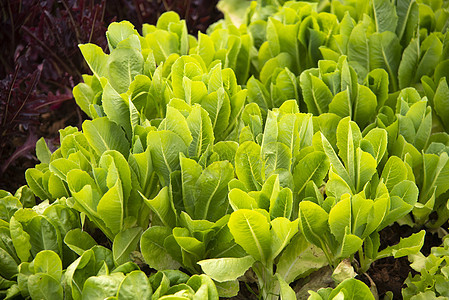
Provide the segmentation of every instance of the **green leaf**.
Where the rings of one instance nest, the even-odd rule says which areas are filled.
[[[368,73],[368,74],[364,81],[364,85],[368,87],[377,97],[377,110],[381,109],[388,98],[389,84],[389,80],[388,73],[383,69],[375,69]]]
[[[398,40],[397,35],[389,31],[385,31],[381,33],[375,33],[371,35],[369,40],[370,52],[370,65],[371,69],[379,68],[383,68],[388,72],[390,81],[390,85],[393,90],[397,90],[398,86],[397,76],[399,65],[401,53],[401,47]]]
[[[22,208],[22,204],[16,197],[10,196],[4,196],[6,197],[0,198],[0,219],[6,221],[4,222],[9,222],[11,218],[17,210],[18,210]],[[9,226],[6,223],[5,226]]]
[[[234,281],[229,281],[221,283],[217,282],[214,282],[218,292],[219,297],[224,297],[229,298],[237,296],[239,291],[239,281],[237,280],[232,280]]]
[[[318,115],[327,112],[329,109],[329,105],[333,99],[333,95],[325,83],[320,79],[314,75],[310,75],[311,83],[312,101],[304,99],[306,102],[310,112],[311,112],[310,107],[316,107],[316,112],[311,111],[315,114],[313,115]],[[308,104],[312,102],[314,104]]]
[[[214,131],[215,136],[219,136],[223,132],[226,130],[229,124],[229,119],[231,112],[231,106],[229,97],[223,87],[222,87],[215,91],[209,94],[201,101],[201,105],[208,113],[210,117]]]
[[[270,206],[269,210],[271,218],[274,219],[278,217],[284,217],[288,219],[291,217],[293,206],[293,196],[292,191],[288,188],[283,188],[276,197],[272,197],[272,199],[270,199]]]
[[[201,56],[207,66],[209,66],[213,60],[214,56],[215,50],[213,42],[209,36],[200,32],[198,34],[198,43],[197,54]]]
[[[118,177],[116,182],[101,198],[98,204],[97,208],[97,212],[100,217],[113,235],[118,234],[123,228],[125,215],[124,208],[124,202],[123,189],[121,181]]]
[[[145,273],[139,270],[137,270],[128,274],[123,280],[120,285],[117,295],[117,300],[131,300],[135,299],[142,300],[150,299],[152,295],[152,288],[149,282],[148,278]]]
[[[0,278],[0,288],[3,290],[7,290],[5,299],[11,299],[12,297],[17,295],[20,294],[20,290],[18,288],[17,282],[4,279],[5,278]]]
[[[240,145],[237,151],[235,159],[235,171],[239,180],[243,182],[248,189],[253,191],[260,190],[264,181],[264,169],[263,164],[260,158],[261,156],[261,147],[257,144],[251,141],[249,141]]]
[[[201,299],[209,299],[218,300],[218,293],[213,281],[207,275],[203,274],[199,275],[194,275],[188,280],[186,284],[193,288],[195,292],[194,298]]]
[[[99,165],[103,168],[108,170],[108,174],[106,179],[106,183],[109,189],[116,184],[116,180],[119,179],[122,187],[124,200],[125,201],[127,200],[130,194],[132,186],[131,177],[131,173],[128,162],[126,160],[119,152],[111,150],[104,153],[100,159]]]
[[[352,218],[351,213],[352,209],[351,204],[351,197],[347,195],[345,197],[336,203],[332,208],[329,213],[329,218],[328,220],[331,233],[336,237],[337,241],[342,242],[346,232],[346,228],[352,228],[351,220]]]
[[[329,159],[330,165],[331,165],[333,169],[335,169],[339,176],[348,184],[352,182],[352,181],[348,172],[345,168],[336,154],[332,146],[324,135],[321,132],[321,138],[324,151]]]
[[[373,0],[373,9],[375,20],[377,32],[382,32],[386,31],[395,32],[397,27],[398,17],[396,13],[396,9],[395,5],[388,0]]]
[[[109,82],[104,86],[104,90],[102,96],[102,102],[104,111],[107,116],[109,120],[121,126],[127,135],[128,139],[131,139],[132,133],[132,127],[130,115],[130,109],[129,104],[127,99],[122,97],[111,85]]]
[[[263,145],[264,147],[262,150],[265,163],[265,177],[268,177],[277,172],[277,170],[283,169],[286,170],[290,170],[292,161],[291,156],[293,155],[291,154],[292,150],[288,146],[283,143],[279,142],[274,142],[273,144]]]
[[[59,234],[59,230],[44,216],[37,216],[32,218],[30,222],[25,226],[25,229],[30,236],[31,251],[32,255],[36,255],[39,252],[43,250],[51,250],[55,252],[60,255],[62,251],[62,243],[61,238]]]
[[[418,82],[425,75],[431,75],[435,70],[442,54],[443,48],[443,44],[434,32],[424,39],[420,45],[420,38],[413,38],[410,43],[404,51],[403,54],[399,69],[399,77],[400,87],[404,88]]]
[[[387,141],[388,135],[386,130],[381,128],[375,128],[370,130],[362,140],[360,145],[363,151],[370,153],[376,160],[377,164],[379,164],[385,154],[387,147]],[[363,144],[367,142],[369,143],[369,147],[365,144]]]
[[[294,221],[290,221],[290,220],[284,217],[278,217],[271,221],[271,228],[272,242],[271,246],[272,250],[272,259],[275,259],[284,249],[288,244],[292,238],[298,231],[298,218]]]
[[[54,252],[49,250],[45,250],[38,253],[35,258],[33,262],[34,262],[34,273],[45,273],[51,276],[56,280],[60,280],[62,276],[62,263],[60,257]]]
[[[334,96],[330,104],[329,105],[329,113],[334,113],[343,118],[348,116],[352,117],[353,113],[352,106],[352,102],[350,96],[350,94],[347,89],[345,90],[340,92]]]
[[[440,118],[446,130],[449,130],[449,89],[448,84],[446,78],[442,78],[439,83],[438,87],[435,93],[435,95],[433,99],[435,112]]]
[[[427,200],[434,191],[435,193],[435,198],[449,189],[448,179],[449,177],[449,158],[446,152],[444,152],[439,156],[432,154],[423,154],[423,160],[424,178],[419,197],[420,202]]]
[[[110,150],[116,150],[123,154],[125,158],[129,156],[129,143],[125,136],[125,134],[121,128],[113,122],[109,121],[106,117],[101,117],[103,118],[98,118],[91,121],[85,121],[83,124],[83,132],[91,147],[94,149],[98,156],[101,156],[105,151]]]
[[[170,131],[162,130],[164,131],[152,131],[148,133],[147,140],[147,145],[151,152],[154,170],[158,175],[164,187],[170,183],[170,174],[179,168],[179,152],[185,153],[187,151],[187,147],[182,139],[177,134]]]
[[[124,48],[120,47],[121,48],[114,49],[109,56],[108,63],[109,66],[108,71],[108,78],[111,85],[119,94],[126,92],[136,76],[136,75],[143,74],[143,68],[144,62],[142,54],[139,49],[129,48],[128,47]]]
[[[175,227],[173,230],[173,237],[176,242],[181,248],[183,252],[183,265],[189,266],[205,256],[205,242],[201,241],[195,237],[192,236],[188,229],[179,227]]]
[[[52,199],[52,197],[43,181],[44,173],[39,170],[35,168],[30,168],[25,171],[25,176],[27,183],[30,187],[35,195],[41,199],[41,200]]]
[[[367,126],[371,121],[373,121],[376,115],[376,108],[378,104],[376,96],[369,88],[362,85],[358,85],[358,94],[354,109],[353,117],[354,121],[356,121],[359,126],[363,128]]]
[[[164,246],[164,242],[168,236],[170,236],[172,232],[170,228],[157,226],[153,226],[148,229],[142,234],[140,242],[140,247],[141,251],[146,263],[151,267],[157,270],[176,269],[180,268],[180,264],[176,261],[172,257]]]
[[[421,249],[424,243],[425,235],[425,230],[421,230],[421,231],[410,236],[406,238],[401,238],[398,244],[386,248],[378,253],[377,258],[378,259],[390,256],[393,256],[394,258],[398,258],[409,255],[418,253]]]
[[[270,98],[269,92],[263,84],[253,76],[248,80],[247,84],[248,94],[248,102],[251,103],[255,103],[259,105],[262,110],[267,111],[275,106],[274,105],[274,104]]]
[[[92,118],[92,116],[90,112],[90,106],[94,104],[95,98],[95,93],[92,88],[92,87],[85,83],[79,83],[73,88],[72,92],[75,99],[76,103],[81,109],[84,112],[90,117]]]
[[[202,168],[195,160],[187,158],[181,155],[180,160],[181,169],[182,191],[182,198],[185,210],[188,214],[193,216],[195,211],[196,195],[196,183],[201,174],[203,170]]]
[[[291,153],[291,157],[295,157],[298,153],[303,143],[306,144],[306,135],[308,127],[311,122],[306,122],[310,120],[308,115],[306,119],[300,118],[306,116],[302,115],[287,114],[281,117],[278,124],[278,141],[282,143],[287,146]],[[290,165],[284,162],[284,169],[286,165],[288,170]],[[284,155],[287,157],[284,159],[290,159],[290,155]],[[279,155],[283,155],[281,151],[277,151]],[[283,161],[283,159],[278,159],[279,161]]]
[[[356,152],[357,176],[355,182],[355,187],[358,192],[362,190],[365,186],[371,179],[376,172],[377,163],[371,154],[365,152],[358,148]]]
[[[216,281],[220,282],[224,282],[238,279],[239,277],[243,276],[246,271],[252,266],[255,260],[251,255],[239,258],[226,258],[210,259],[199,261],[198,263],[202,268],[205,274],[206,274]]]
[[[311,244],[307,241],[302,233],[295,235],[280,256],[276,268],[276,272],[280,274],[287,283],[291,283],[297,278],[306,276],[316,270],[317,270],[329,264],[323,252],[315,246]]]
[[[119,265],[123,264],[130,261],[130,255],[132,251],[136,250],[139,241],[142,234],[142,228],[138,227],[133,227],[135,228],[130,228],[120,232],[115,236],[112,249],[113,253],[114,261]]]
[[[18,272],[18,267],[17,263],[13,257],[4,249],[0,247],[0,276],[5,278],[8,279],[13,279],[13,278]],[[16,251],[19,252],[21,251]]]
[[[330,294],[328,299],[360,299],[373,300],[375,299],[371,291],[368,286],[361,281],[353,278],[350,278],[345,280],[336,287]],[[343,295],[339,295],[341,292]]]
[[[63,288],[59,281],[53,277],[47,274],[43,273],[37,273],[37,274],[29,276],[28,281],[28,288],[30,295],[32,299],[63,299]]]
[[[395,156],[391,156],[388,160],[382,172],[381,178],[383,179],[386,186],[391,191],[394,186],[399,183],[407,179],[407,170],[405,165],[399,157]]]
[[[396,29],[396,33],[400,40],[404,40],[406,45],[409,42],[418,24],[419,14],[419,6],[417,2],[412,0],[401,0],[396,2],[396,8],[398,19],[398,23]]]
[[[348,59],[351,65],[357,73],[359,78],[365,78],[369,71],[373,69],[370,65],[370,48],[369,41],[367,37],[367,33],[368,27],[371,21],[368,16],[364,16],[362,21],[354,27],[350,34],[348,44]]]
[[[106,34],[110,51],[112,52],[113,48],[114,50],[120,42],[128,38],[129,36],[138,34],[133,25],[128,21],[124,21],[120,22],[114,22],[109,25]]]
[[[282,277],[279,273],[276,273],[276,276],[280,284],[280,295],[282,300],[295,299],[296,297],[295,291],[289,285]]]
[[[90,299],[97,300],[104,299],[111,296],[116,296],[117,292],[119,288],[120,284],[125,276],[121,273],[114,273],[110,275],[106,275],[94,276],[90,277],[85,281],[82,292],[82,299]]]
[[[298,74],[302,71],[300,65],[303,59],[301,59],[300,54],[299,44],[297,39],[292,39],[291,36],[298,37],[296,36],[302,37],[299,32],[299,22],[295,24],[286,24],[274,18],[269,17],[267,23],[267,31],[266,29],[268,43],[270,48],[270,51],[274,57],[275,56],[282,52],[288,53],[290,56],[292,61],[292,65],[290,69],[296,74]]]
[[[213,145],[213,151],[219,155],[220,159],[222,161],[226,160],[230,162],[234,165],[235,159],[235,155],[237,151],[238,147],[238,143],[233,141],[221,141]]]
[[[289,54],[284,52],[281,53],[265,62],[260,72],[260,79],[262,83],[267,83],[270,78],[274,72],[277,68],[290,68],[291,66],[291,58]]]
[[[10,232],[12,241],[17,253],[18,258],[23,262],[28,262],[31,255],[30,253],[31,247],[30,240],[30,236],[23,228],[22,224],[13,216],[10,220],[9,227]]]
[[[94,74],[98,79],[107,75],[108,67],[108,55],[104,53],[102,49],[98,46],[93,44],[80,44],[79,47],[84,58],[88,64],[90,68]]]
[[[299,205],[299,225],[302,232],[308,241],[313,244],[321,248],[325,247],[324,246],[324,239],[329,232],[328,220],[329,216],[327,212],[317,204],[313,202],[307,201],[302,201]]]
[[[193,57],[189,56],[182,56],[176,60],[171,69],[172,83],[174,95],[178,98],[185,99],[184,82],[185,77],[192,80],[197,76],[203,75],[204,71],[200,63],[200,62]],[[194,90],[190,91],[194,93]]]
[[[67,233],[64,239],[64,243],[72,250],[76,253],[81,256],[84,252],[90,249],[97,244],[95,240],[86,232],[78,228],[72,230]]]
[[[189,146],[188,152],[190,157],[195,158],[199,158],[206,150],[209,145],[213,145],[214,139],[213,129],[211,121],[206,111],[200,106],[195,105],[192,109],[189,115],[186,120],[193,139]]]
[[[170,106],[167,107],[166,117],[161,123],[158,129],[159,131],[164,130],[170,131],[176,133],[184,142],[186,146],[189,146],[192,141],[192,136],[188,127],[188,123],[180,111]]]
[[[41,163],[45,163],[48,164],[50,163],[51,153],[48,147],[44,138],[40,138],[36,143],[36,155]]]
[[[351,181],[347,181],[348,183],[353,182],[355,183],[356,173],[356,149],[359,147],[362,136],[359,128],[356,123],[352,121],[348,117],[341,120],[338,125],[337,130],[337,146],[339,150],[339,155],[344,163],[348,174]],[[341,168],[338,162],[334,162],[335,158],[331,158],[333,152],[329,152],[328,147],[324,148],[326,153],[329,157],[333,166],[336,170],[339,175],[346,181],[346,174]],[[331,153],[330,157],[328,153]],[[324,146],[324,140],[323,143]]]
[[[354,254],[356,252],[361,248],[363,244],[363,240],[359,237],[355,235],[350,233],[349,228],[350,227],[346,227],[346,231],[344,236],[341,242],[340,248],[337,256],[341,258],[347,258]]]
[[[14,195],[20,202],[24,208],[31,208],[35,206],[36,205],[36,201],[35,196],[33,192],[28,186],[24,185],[17,189]]]
[[[228,191],[228,182],[234,178],[234,170],[231,163],[224,161],[219,162],[214,162],[203,171],[199,177],[195,185],[196,187],[195,213],[194,215],[196,219],[203,219],[212,221],[216,221],[220,218],[225,215],[228,207],[227,197]]]
[[[390,193],[390,208],[380,226],[382,228],[389,225],[395,221],[400,219],[412,210],[417,202],[418,198],[419,190],[415,183],[408,180],[406,180],[399,183],[394,186]]]
[[[179,52],[179,43],[177,35],[171,32],[163,30],[156,30],[150,33],[145,36],[145,38],[148,44],[153,51],[157,66],[162,64],[161,63],[165,62],[171,54]]]
[[[319,187],[327,174],[330,164],[329,160],[326,154],[322,152],[316,151],[306,155],[303,159],[301,159],[295,167],[293,174],[293,176],[295,187],[295,193],[299,193],[303,191],[309,181],[313,181]]]
[[[272,240],[270,232],[270,226],[265,216],[258,212],[246,209],[241,209],[232,213],[229,221],[228,226],[234,238],[236,243],[240,245],[244,250],[256,260],[265,263],[270,259],[271,251],[271,244]]]
[[[50,171],[51,171],[57,175],[61,180],[66,181],[67,181],[67,176],[68,172],[74,169],[78,169],[81,167],[73,161],[68,159],[63,158],[59,158],[52,161],[51,162],[49,166]]]
[[[231,206],[234,210],[235,211],[241,209],[254,209],[258,208],[258,205],[255,199],[247,194],[247,193],[238,188],[233,188],[228,194],[229,201]]]
[[[159,192],[156,197],[155,197],[149,201],[144,195],[140,194],[143,198],[145,202],[154,212],[160,220],[166,226],[173,229],[176,225],[176,216],[175,212],[169,192],[169,188],[164,186]]]

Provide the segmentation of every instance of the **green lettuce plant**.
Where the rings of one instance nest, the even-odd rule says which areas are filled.
[[[277,299],[279,285],[280,289],[281,297],[287,297],[292,295],[293,291],[285,281],[280,274],[274,274],[274,262],[278,256],[298,231],[298,221],[290,221],[284,217],[279,217],[270,221],[270,218],[265,210],[239,209],[232,213],[229,219],[228,227],[237,244],[238,244],[246,251],[247,256],[237,258],[229,257],[204,260],[199,262],[204,272],[209,275],[213,279],[219,282],[224,282],[233,281],[244,274],[246,270],[251,267],[257,276],[260,296],[264,299]]]
[[[353,68],[348,63],[347,56],[340,56],[338,63],[332,61],[324,60],[319,61],[318,68],[309,69],[303,72],[300,77],[300,83],[304,101],[307,107],[308,112],[318,115],[325,113],[333,113],[343,118],[348,116],[363,128],[371,123],[375,118],[379,109],[383,106],[388,97],[388,75],[383,69],[375,69],[369,73],[363,81],[363,85],[358,83],[359,79],[357,74]]]
[[[103,116],[92,121],[86,121],[83,125],[84,132],[80,132],[74,128],[68,128],[61,132],[61,148],[45,158],[47,162],[43,162],[34,169],[29,169],[26,174],[32,190],[51,194],[51,184],[48,185],[49,190],[46,189],[45,178],[56,178],[66,194],[71,197],[67,199],[68,205],[83,213],[112,240],[120,232],[136,225],[142,228],[148,226],[148,218],[149,212],[137,191],[149,191],[152,183],[150,179],[145,176],[152,176],[151,156],[148,152],[139,155],[138,150],[130,155],[130,145],[122,129],[117,125]],[[135,144],[141,146],[139,136],[137,136]],[[45,173],[39,172],[41,167],[45,167]],[[134,168],[129,167],[131,163]],[[97,138],[102,135],[102,139]]]
[[[272,64],[277,60],[282,59],[283,67],[289,67],[294,74],[299,75],[303,70],[316,66],[318,60],[322,58],[319,47],[327,44],[333,34],[339,26],[338,21],[335,15],[324,12],[317,13],[317,4],[301,2],[289,1],[271,11],[274,7],[268,9],[265,7],[253,5],[248,9],[245,25],[253,36],[259,51],[258,56],[258,70],[263,73],[265,69],[270,69]],[[264,10],[269,13],[267,15]]]
[[[237,178],[229,182],[229,203],[234,211],[229,218],[228,227],[236,244],[242,247],[247,255],[239,257],[212,258],[198,262],[205,273],[209,275],[215,280],[222,283],[231,282],[242,276],[249,267],[256,273],[261,297],[268,299],[276,298],[280,292],[281,297],[291,297],[293,290],[288,286],[296,277],[303,276],[327,264],[324,256],[314,254],[314,248],[309,248],[305,239],[298,231],[297,213],[299,198],[307,184],[321,185],[329,166],[324,153],[320,156],[310,156],[307,147],[311,148],[313,128],[311,115],[300,114],[296,101],[290,101],[273,111],[269,111],[263,134],[261,113],[257,106],[248,105],[243,113],[245,126],[240,136],[241,143],[235,152],[235,167]],[[305,157],[301,158],[301,150],[305,151]]]
[[[446,207],[447,201],[445,180],[447,167],[446,154],[447,134],[442,127],[436,112],[432,108],[430,101],[425,97],[421,98],[418,92],[412,88],[402,89],[395,101],[390,101],[389,106],[384,106],[379,113],[375,122],[366,128],[364,132],[372,128],[378,127],[385,128],[388,134],[388,143],[387,150],[389,154],[401,158],[405,163],[402,168],[402,179],[415,181],[420,191],[418,202],[413,209],[414,222],[419,226],[425,225],[432,227],[440,227],[447,219],[447,211]],[[437,220],[429,221],[429,216],[434,210],[438,216]],[[436,182],[440,182],[437,190],[433,193]],[[439,96],[442,102],[446,101],[444,97]]]
[[[221,63],[226,68],[234,70],[238,84],[245,85],[249,77],[254,71],[254,67],[252,61],[256,51],[253,46],[253,40],[248,32],[237,27],[231,22],[218,22],[208,29],[208,35],[203,34],[199,34],[198,39],[198,45],[190,49],[190,54],[196,54],[202,57],[209,70],[216,64]]]
[[[396,5],[389,1],[378,0],[357,4],[351,3],[347,5],[339,3],[331,6],[339,15],[340,24],[339,31],[332,36],[330,42],[320,49],[324,58],[337,61],[340,55],[347,55],[349,63],[356,71],[361,78],[365,77],[369,72],[377,68],[385,69],[389,75],[389,86],[390,92],[395,92],[405,87],[418,85],[422,76],[427,75],[431,76],[439,63],[447,60],[447,55],[443,51],[447,44],[446,27],[444,17],[447,13],[444,8],[438,8],[433,11],[428,4],[420,3],[416,1],[403,1]],[[435,14],[440,18],[436,27]]]
[[[70,230],[81,227],[79,214],[67,206],[65,197],[50,204],[46,201],[34,206],[35,202],[34,196],[29,188],[25,186],[17,190],[14,196],[7,192],[1,191],[0,205],[1,209],[0,228],[0,254],[2,258],[0,265],[0,278],[2,282],[0,294],[12,298],[18,295],[26,296],[29,292],[22,289],[20,281],[20,271],[21,265],[30,263],[43,251],[51,252],[65,268],[76,259],[76,255],[62,242],[65,236]],[[36,294],[40,289],[39,280],[36,276],[33,287]]]
[[[367,272],[373,262],[384,257],[416,256],[424,241],[424,230],[402,239],[399,243],[381,250],[379,231],[395,222],[409,223],[418,231],[423,226],[438,228],[449,218],[448,198],[449,150],[448,120],[448,58],[447,5],[439,2],[374,0],[365,2],[339,1],[310,3],[291,1],[261,1],[251,4],[243,24],[239,28],[226,19],[196,38],[188,35],[185,23],[174,13],[163,14],[155,26],[145,24],[140,35],[129,22],[111,23],[107,33],[109,53],[92,44],[79,45],[92,72],[73,91],[77,103],[90,118],[78,129],[70,126],[60,132],[60,147],[52,152],[41,139],[35,150],[40,163],[25,173],[29,188],[23,187],[14,195],[0,191],[0,295],[41,298],[45,289],[53,298],[168,299],[214,299],[238,295],[239,281],[248,281],[251,271],[255,273],[260,299],[294,299],[295,293],[289,284],[327,265],[334,269],[347,258],[360,274]],[[311,299],[372,298],[366,286],[351,278],[340,283],[337,288],[311,293]],[[109,240],[99,245],[87,232],[99,229]],[[136,264],[139,260],[158,272],[148,278]],[[409,287],[416,290],[421,286],[423,276],[409,278]],[[444,275],[443,267],[435,283],[437,294]],[[42,201],[38,206],[33,195]]]
[[[415,255],[411,255],[410,258],[412,262],[411,267],[419,273],[416,275],[409,274],[409,275],[405,282],[406,287],[402,289],[402,296],[406,299],[431,298],[438,299],[443,299],[449,296],[449,290],[447,286],[448,276],[448,264],[449,254],[448,249],[449,245],[447,235],[443,240],[443,244],[439,247],[433,247],[430,254],[426,257],[421,252]]]
[[[378,165],[382,160],[387,148],[387,132],[382,129],[371,129],[363,139],[357,124],[346,118],[340,121],[337,128],[337,140],[338,156],[329,141],[322,134],[322,147],[329,159],[331,165],[326,186],[326,198],[319,192],[314,191],[299,204],[299,226],[309,242],[321,248],[325,254],[331,266],[336,267],[342,259],[352,257],[358,250],[360,267],[362,273],[367,271],[371,262],[387,255],[400,256],[395,252],[391,252],[393,248],[378,253],[380,243],[378,231],[407,215],[414,207],[418,199],[418,189],[413,181],[408,180],[406,164],[395,156],[391,156],[384,165],[381,174]],[[412,252],[419,250],[423,243],[424,230],[400,244],[395,249],[405,248],[402,256],[409,254],[405,249],[410,248]]]
[[[241,42],[235,35],[231,35],[224,29],[225,33],[208,36],[200,34],[199,40],[187,36],[184,22],[179,20],[179,16],[174,13],[166,13],[160,18],[157,26],[148,25],[143,28],[143,37],[139,35],[129,22],[111,23],[107,35],[111,54],[106,54],[98,47],[92,43],[79,46],[94,75],[85,75],[84,82],[75,87],[74,94],[77,103],[90,117],[95,118],[106,116],[125,130],[126,136],[130,140],[133,134],[132,129],[136,123],[143,124],[146,119],[152,120],[165,117],[167,104],[173,99],[182,99],[188,104],[199,103],[209,113],[217,139],[223,140],[237,127],[236,121],[245,103],[246,91],[237,84],[238,74],[228,67],[242,66],[241,58],[228,58],[224,41],[223,34],[233,40],[232,44],[239,51]],[[233,49],[229,55],[238,55]],[[166,41],[161,44],[160,39]],[[188,56],[190,45],[192,48]]]
[[[309,291],[310,295],[308,299],[313,300],[352,299],[375,299],[369,287],[362,282],[355,279],[351,278],[343,281],[334,289],[330,288],[324,288],[320,289],[316,292],[312,291]]]

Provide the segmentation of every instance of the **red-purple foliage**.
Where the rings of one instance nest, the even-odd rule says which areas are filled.
[[[81,81],[81,75],[90,72],[78,48],[78,44],[92,42],[107,51],[107,42],[105,36],[108,24],[113,21],[130,20],[139,31],[144,23],[155,24],[162,13],[169,10],[173,10],[186,20],[190,33],[196,35],[199,30],[204,32],[210,24],[223,17],[216,7],[218,0],[119,0],[115,1],[97,0],[7,0],[0,2],[0,178],[0,185],[4,186],[2,175],[9,166],[14,165],[15,160],[22,156],[33,158],[30,154],[37,137],[49,132],[41,132],[42,115],[60,107],[63,102],[73,107],[68,111],[79,110],[73,102],[71,91],[76,84]],[[55,122],[59,120],[63,120],[67,117],[63,115],[47,119],[63,126],[65,122]],[[53,130],[53,136],[57,136],[57,130]]]

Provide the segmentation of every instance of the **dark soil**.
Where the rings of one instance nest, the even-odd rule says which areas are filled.
[[[403,284],[409,273],[413,275],[418,274],[410,267],[410,263],[406,257],[396,259],[392,257],[388,257],[374,262],[371,266],[367,273],[376,285],[380,299],[389,291],[393,292],[394,298],[392,299],[402,299],[401,291],[405,284]],[[399,226],[396,222],[393,225],[384,229],[380,233],[381,249],[397,244],[401,239],[409,236],[417,231],[406,225]],[[421,251],[425,256],[429,255],[432,247],[440,246],[442,242],[437,233],[432,233],[427,230],[423,247]],[[369,280],[365,275],[358,278],[368,285],[370,284]]]
[[[240,288],[238,296],[232,297],[232,300],[258,300],[258,297],[256,296],[258,292],[258,288],[256,283],[248,283],[241,281],[239,282]]]
[[[409,273],[416,274],[416,272],[411,268],[407,257],[403,257],[398,259],[392,257],[388,257],[374,262],[371,267],[367,272],[376,285],[379,297],[382,299],[385,294],[389,291],[393,292],[394,298],[392,299],[402,299],[401,291],[403,287],[403,284]],[[365,282],[369,286],[369,280],[364,276],[360,279]]]

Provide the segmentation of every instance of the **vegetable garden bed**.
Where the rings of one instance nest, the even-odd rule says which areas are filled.
[[[92,73],[72,89],[78,107],[89,117],[80,128],[69,126],[60,131],[60,145],[52,152],[43,138],[36,142],[36,155],[40,163],[24,172],[27,183],[13,194],[0,190],[0,298],[65,299],[319,299],[449,299],[449,239],[447,235],[449,214],[449,3],[445,1],[333,1],[303,2],[271,0],[251,3],[239,27],[228,17],[210,26],[206,34],[190,35],[185,21],[175,11],[162,14],[155,25],[143,24],[140,34],[129,21],[111,23],[106,33],[108,52],[92,43],[78,45]]]

